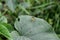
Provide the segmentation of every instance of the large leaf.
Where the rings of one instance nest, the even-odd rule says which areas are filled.
[[[4,25],[0,24],[0,35],[1,35],[7,38],[7,39],[11,39],[11,36],[8,30]]]
[[[32,40],[59,40],[59,39],[52,28],[51,25],[50,25],[45,21],[42,19],[30,16],[24,15],[26,16],[20,16],[16,19],[15,26],[16,30],[19,32],[20,36],[23,36],[28,38]]]

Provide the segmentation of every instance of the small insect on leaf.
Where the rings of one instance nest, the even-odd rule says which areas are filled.
[[[35,17],[33,16],[32,18],[32,22],[34,22],[35,21]]]

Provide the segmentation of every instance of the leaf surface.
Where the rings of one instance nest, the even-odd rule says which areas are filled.
[[[11,36],[8,30],[4,25],[0,24],[0,35],[1,35],[7,38],[8,39],[12,38],[11,37]]]
[[[21,15],[23,16],[19,16],[16,20],[15,25],[16,30],[18,31],[21,36],[23,36],[27,37],[32,40],[59,40],[59,39],[52,28],[51,25],[48,24],[45,20],[38,18],[30,16],[25,15]]]

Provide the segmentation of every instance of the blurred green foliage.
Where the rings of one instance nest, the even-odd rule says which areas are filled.
[[[0,0],[0,11],[1,15],[3,15],[7,17],[8,21],[8,23],[12,24],[13,25],[16,18],[17,17],[19,16],[17,15],[29,15],[33,16],[44,19],[45,20],[50,24],[51,24],[57,34],[60,34],[60,1],[58,0]]]

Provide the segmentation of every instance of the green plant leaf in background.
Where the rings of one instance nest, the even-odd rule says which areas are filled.
[[[52,27],[51,27],[51,25],[48,24],[46,21],[44,21],[43,19],[40,19],[40,18],[35,18],[36,17],[28,16],[26,15],[24,16],[24,15],[20,16],[16,19],[16,22],[15,22],[15,28],[16,28],[16,30],[19,32],[20,36],[24,36],[22,38],[26,38],[27,37],[29,40],[59,40],[59,39],[55,33]],[[17,37],[19,39],[19,37]],[[14,34],[14,33],[13,33]],[[14,37],[13,38],[14,38]],[[21,38],[21,37],[20,38]],[[20,39],[21,40],[21,39]],[[22,40],[23,40],[23,39]]]
[[[10,39],[11,37],[10,33],[9,33],[8,29],[4,25],[0,24],[0,35],[1,35],[7,38],[7,39]],[[0,37],[1,37],[1,36]]]
[[[24,2],[20,4],[25,8],[27,8],[31,7],[31,4],[27,3],[28,2]]]
[[[0,22],[5,23],[7,23],[7,18],[5,16],[1,16],[0,18]]]
[[[2,8],[2,3],[0,3],[0,11]]]
[[[9,25],[11,24],[4,23],[0,23],[3,25],[10,31],[8,32],[12,32],[14,30],[13,26]]]
[[[42,8],[48,5],[50,5],[56,2],[48,2],[50,3],[46,3],[35,7],[32,7],[32,9]]]
[[[8,40],[12,40],[11,37],[10,32],[14,30],[13,27],[10,24],[7,24],[7,18],[5,16],[0,15],[0,40],[5,40],[4,38],[1,38],[4,37],[7,38]],[[1,36],[3,36],[1,37]]]
[[[6,3],[9,8],[12,12],[14,12],[16,7],[16,3],[15,5],[16,0],[6,0]]]

